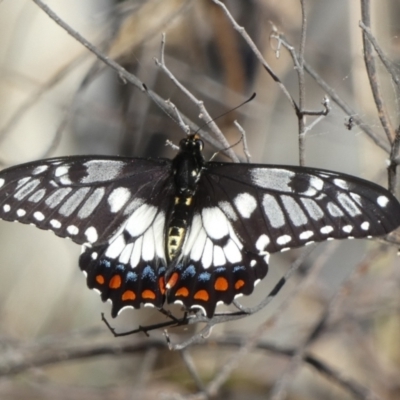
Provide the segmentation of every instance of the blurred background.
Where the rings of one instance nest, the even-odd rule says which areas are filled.
[[[353,380],[359,393],[304,362],[294,369],[286,387],[288,399],[352,399],[373,394],[384,399],[400,399],[400,263],[396,254],[399,241],[393,234],[393,244],[377,240],[331,242],[319,245],[269,306],[247,319],[216,326],[205,342],[181,352],[168,351],[162,330],[152,331],[149,339],[143,334],[115,339],[101,321],[102,311],[119,332],[166,320],[155,310],[127,310],[111,322],[110,304],[103,304],[96,293],[88,289],[78,266],[79,246],[33,227],[0,222],[0,399],[134,399],[183,398],[197,392],[198,398],[263,399],[276,389],[276,382],[288,373],[289,357],[262,347],[263,343],[294,350],[304,341],[335,297],[335,307],[319,336],[306,350],[342,376]],[[48,6],[75,30],[133,74],[164,99],[170,99],[182,113],[200,126],[199,110],[156,65],[153,58],[160,58],[161,34],[166,33],[165,62],[176,78],[203,102],[213,118],[233,108],[256,92],[254,101],[216,120],[231,145],[241,137],[232,121],[237,120],[245,130],[252,162],[298,165],[298,120],[290,103],[223,12],[212,0],[47,0]],[[85,154],[100,154],[145,157],[174,157],[174,149],[165,145],[167,139],[177,144],[184,134],[176,122],[162,111],[142,91],[124,81],[46,15],[33,1],[0,1],[0,161],[3,167],[46,157]],[[388,142],[377,115],[365,68],[362,42],[360,1],[305,0],[307,23],[305,60],[352,111],[347,113],[332,99],[330,113],[307,133],[305,147],[306,165],[354,174],[387,187]],[[279,43],[270,36],[273,29],[284,35],[289,43],[299,49],[301,26],[300,0],[226,0],[226,4],[236,21],[244,28],[292,96],[298,101],[298,78],[291,57]],[[400,76],[400,3],[396,0],[382,0],[371,4],[372,32]],[[272,256],[269,275],[243,303],[249,306],[259,303],[301,253],[302,249]],[[384,66],[377,60],[377,71],[387,112],[394,127],[399,125],[399,94]],[[217,390],[207,397],[204,391],[238,355],[239,347],[259,328],[258,347],[245,352]],[[326,91],[306,73],[306,110],[321,110]],[[173,344],[186,340],[201,327],[191,326],[186,329],[168,329]],[[349,127],[349,117],[358,118],[384,145],[375,144],[357,124]],[[210,157],[216,148],[206,145],[206,157]],[[242,146],[233,148],[243,158]],[[307,124],[316,120],[308,116]]]

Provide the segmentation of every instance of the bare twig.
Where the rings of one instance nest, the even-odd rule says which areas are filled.
[[[372,53],[372,45],[364,29],[362,36],[363,37],[364,57],[365,64],[374,100],[382,126],[386,134],[389,143],[393,142],[395,135],[394,129],[391,124],[390,119],[385,107],[379,84],[374,57]],[[370,0],[361,0],[361,15],[363,24],[369,29],[371,25],[370,8]]]
[[[306,15],[304,0],[300,0],[302,17],[301,31],[301,35],[299,53],[297,58],[298,62],[296,68],[298,78],[299,96],[299,101],[298,105],[299,109],[298,118],[298,125],[299,157],[299,165],[304,167],[305,163],[305,134],[306,118],[303,112],[305,105],[305,88],[304,65],[304,56],[306,37],[307,20]]]
[[[213,132],[217,139],[222,145],[222,148],[232,160],[238,162],[239,160],[235,153],[229,148],[229,144],[225,137],[211,117],[205,107],[203,101],[198,99],[180,82],[178,80],[168,68],[164,62],[165,40],[165,33],[162,36],[160,61],[155,59],[156,65],[162,69],[162,70],[183,93],[199,108],[200,112],[200,118],[202,118],[210,128]],[[218,147],[221,149],[221,146]]]
[[[280,79],[274,72],[265,59],[257,47],[244,28],[238,24],[228,9],[225,4],[218,0],[212,0],[215,4],[222,8],[222,9],[228,18],[231,22],[235,30],[241,35],[255,55],[260,62],[267,71],[271,77],[278,85],[282,91],[289,101],[293,108],[297,113],[299,109],[295,101],[285,86]]]
[[[396,85],[398,93],[400,92],[400,71],[396,69],[395,65],[385,54],[379,45],[376,39],[373,35],[370,28],[365,25],[361,20],[358,25],[363,29],[364,33],[372,44],[375,50],[379,56],[383,64],[389,73],[391,78]]]
[[[246,133],[242,126],[235,120],[234,123],[237,128],[241,134],[242,136],[243,147],[243,151],[245,155],[247,162],[250,163],[251,159],[251,155],[248,148],[247,141]]]
[[[142,82],[134,75],[130,73],[124,68],[116,62],[108,57],[95,46],[88,41],[81,35],[73,29],[45,4],[40,0],[31,0],[40,8],[53,20],[59,25],[69,34],[94,54],[103,62],[117,72],[122,81],[130,83],[148,95],[151,100],[155,103],[168,115],[173,119],[174,111],[158,94],[147,88],[145,84]],[[192,131],[199,131],[202,137],[212,145],[219,148],[221,147],[221,143],[213,138],[205,131],[198,128],[199,127],[183,115],[182,115],[184,122],[189,125]]]

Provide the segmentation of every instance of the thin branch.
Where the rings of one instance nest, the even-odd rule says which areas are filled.
[[[387,70],[391,78],[397,87],[397,91],[400,92],[400,72],[396,68],[395,64],[387,57],[379,45],[377,41],[373,35],[370,28],[365,25],[361,20],[358,25],[363,29],[364,33],[373,46],[375,50],[379,56],[383,64]]]
[[[168,68],[165,63],[164,59],[165,47],[165,32],[162,36],[160,55],[160,61],[155,58],[156,64],[187,97],[199,108],[200,113],[199,117],[204,120],[213,132],[217,139],[222,145],[222,147],[227,154],[233,161],[238,162],[239,160],[235,153],[229,148],[229,144],[225,137],[211,117],[208,112],[204,105],[203,101],[198,99],[180,82],[178,80]]]
[[[31,0],[40,8],[55,22],[59,25],[69,34],[94,54],[104,63],[116,71],[123,82],[128,82],[149,96],[150,99],[168,115],[173,119],[174,110],[166,103],[164,99],[154,92],[146,87],[144,83],[134,75],[130,73],[120,65],[102,52],[95,46],[88,41],[81,35],[73,29],[54,12],[44,3],[40,0]],[[221,146],[220,142],[211,137],[207,132],[201,129],[189,119],[183,115],[182,116],[183,121],[189,125],[192,131],[198,131],[205,140],[215,147],[220,148]]]
[[[306,38],[307,20],[306,16],[304,0],[300,0],[302,17],[301,32],[301,36],[299,52],[297,59],[298,61],[296,68],[298,78],[299,96],[299,100],[298,107],[299,105],[298,122],[298,130],[299,152],[299,165],[304,167],[305,163],[305,133],[306,119],[303,111],[305,107],[305,87],[304,64],[304,57]]]
[[[390,119],[385,107],[378,80],[374,56],[373,56],[371,43],[365,31],[363,31],[362,38],[363,36],[364,60],[369,81],[375,104],[377,108],[379,119],[388,139],[389,143],[393,142],[395,135],[394,129],[391,124]],[[371,25],[370,8],[370,0],[361,0],[361,15],[363,24],[369,29]]]
[[[297,115],[299,108],[295,101],[285,86],[280,79],[274,72],[265,59],[257,47],[244,28],[238,24],[228,9],[225,4],[218,0],[212,0],[217,6],[221,7],[224,12],[228,18],[231,22],[233,27],[243,38],[255,55],[260,62],[267,71],[271,77],[278,85],[282,91],[289,101]]]
[[[349,106],[336,92],[310,65],[304,62],[304,67],[306,71],[327,94],[331,100],[335,102],[349,117],[352,117],[354,125],[358,125],[363,132],[378,146],[388,153],[391,151],[390,145],[372,130],[368,124],[363,121],[356,111]],[[271,36],[273,38],[278,40],[278,48],[280,49],[282,45],[288,50],[291,55],[295,63],[298,57],[298,56],[294,48],[285,37],[284,35],[280,34],[275,30]]]

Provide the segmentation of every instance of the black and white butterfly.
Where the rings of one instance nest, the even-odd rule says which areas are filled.
[[[165,302],[182,304],[186,309],[201,308],[209,318],[213,316],[217,303],[230,304],[237,296],[252,294],[255,284],[267,274],[270,253],[331,239],[360,238],[385,235],[400,226],[400,204],[389,191],[373,183],[347,175],[318,169],[289,166],[205,162],[202,154],[203,142],[193,134],[180,142],[180,151],[173,160],[87,156],[56,158],[20,165],[4,170],[0,174],[0,219],[32,224],[42,229],[49,229],[84,246],[79,265],[87,276],[87,284],[101,293],[102,300],[112,300],[112,315],[116,316],[125,307],[139,308],[143,304],[161,308]]]

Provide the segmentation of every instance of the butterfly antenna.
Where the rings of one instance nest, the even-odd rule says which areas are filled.
[[[213,122],[214,122],[224,116],[236,110],[246,104],[250,102],[256,97],[256,93],[254,92],[249,98],[237,106],[223,113],[209,121],[200,126],[194,134],[196,134],[202,129],[206,126]],[[240,142],[239,140],[238,144]],[[230,148],[229,146],[228,150]]]

